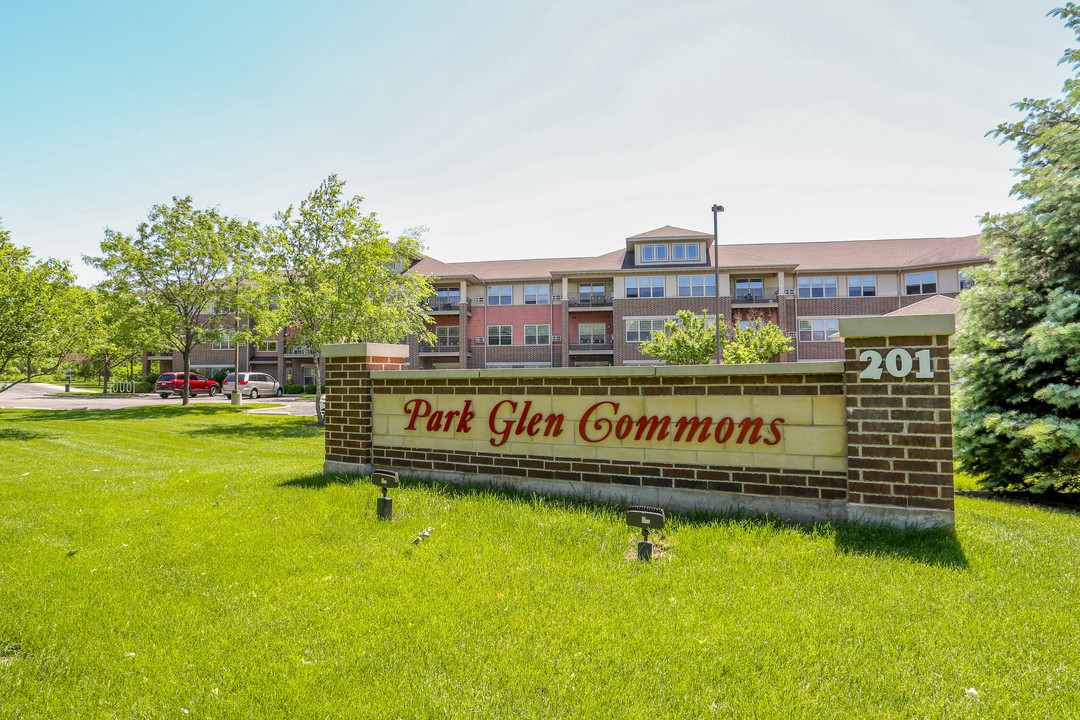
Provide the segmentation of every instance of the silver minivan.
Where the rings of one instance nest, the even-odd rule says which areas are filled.
[[[283,388],[273,377],[265,373],[251,372],[240,372],[238,381],[240,394],[254,399],[261,395],[270,396],[283,396]],[[222,383],[221,391],[225,397],[230,398],[232,394],[237,388],[237,378],[235,373],[229,373]]]

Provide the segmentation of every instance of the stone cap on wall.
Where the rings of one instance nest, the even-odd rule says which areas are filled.
[[[622,366],[565,368],[471,369],[427,370],[376,370],[371,373],[372,378],[388,377],[427,378],[478,378],[537,377],[672,377],[743,375],[778,375],[840,373],[844,372],[844,361],[815,361],[811,362],[798,362],[716,365],[674,365],[626,367]]]
[[[847,318],[839,318],[839,334],[841,338],[919,336],[951,335],[955,330],[955,316],[951,314],[931,314],[926,315],[892,316]]]
[[[372,343],[340,343],[338,344],[321,344],[321,353],[324,358],[361,356],[374,357],[394,357],[409,358],[409,346],[402,344]]]

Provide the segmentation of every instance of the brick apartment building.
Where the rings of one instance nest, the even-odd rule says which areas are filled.
[[[656,363],[639,352],[639,345],[679,310],[716,312],[717,295],[711,234],[667,226],[627,238],[625,247],[601,256],[447,263],[425,256],[405,272],[432,275],[437,294],[429,302],[437,342],[423,345],[410,337],[410,367],[418,369],[626,365]],[[785,361],[843,359],[843,343],[836,338],[838,318],[906,313],[912,304],[927,301],[928,312],[941,312],[968,282],[966,269],[990,261],[978,248],[978,234],[967,237],[719,246],[719,311],[728,325],[763,318],[780,326],[793,340],[794,350],[778,359]],[[241,351],[241,369],[269,373],[287,383],[313,383],[313,359],[309,349],[288,346],[284,332],[273,341]],[[200,346],[192,355],[192,368],[211,373],[234,365],[234,350],[228,343]],[[149,355],[146,361],[158,360],[162,371],[181,367],[178,353]]]

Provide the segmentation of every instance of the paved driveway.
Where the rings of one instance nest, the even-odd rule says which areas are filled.
[[[15,409],[83,410],[88,409],[107,410],[156,405],[180,405],[181,401],[179,397],[164,399],[153,393],[127,397],[102,397],[87,395],[63,395],[64,387],[41,383],[22,383],[0,394],[0,409]],[[288,414],[306,416],[315,416],[314,399],[301,399],[286,396],[281,398],[261,398],[256,401],[244,399],[244,405],[272,403],[281,407],[252,411],[261,414]],[[201,395],[190,400],[194,404],[229,404],[229,399],[220,395],[212,397]],[[60,393],[59,397],[50,393]]]

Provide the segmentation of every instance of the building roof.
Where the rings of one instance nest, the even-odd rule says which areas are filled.
[[[934,295],[927,298],[887,314],[884,316],[899,316],[941,314],[957,314],[961,311],[962,305],[958,300],[944,295]]]
[[[719,249],[720,267],[791,267],[800,272],[868,270],[894,270],[901,267],[915,267],[986,262],[990,258],[979,251],[979,234],[964,237],[896,239],[794,243],[777,243],[746,245],[721,245]]]
[[[926,238],[729,245],[720,245],[718,255],[720,269],[784,269],[800,273],[823,272],[894,271],[901,269],[983,263],[990,259],[979,247],[979,235],[949,238]],[[471,282],[542,280],[564,275],[583,275],[641,270],[656,272],[712,268],[712,247],[707,246],[705,261],[697,263],[636,265],[629,247],[590,257],[548,258],[459,262],[447,263],[425,256],[409,270],[448,280],[465,280]],[[701,239],[713,236],[684,229],[666,226],[627,239]]]

